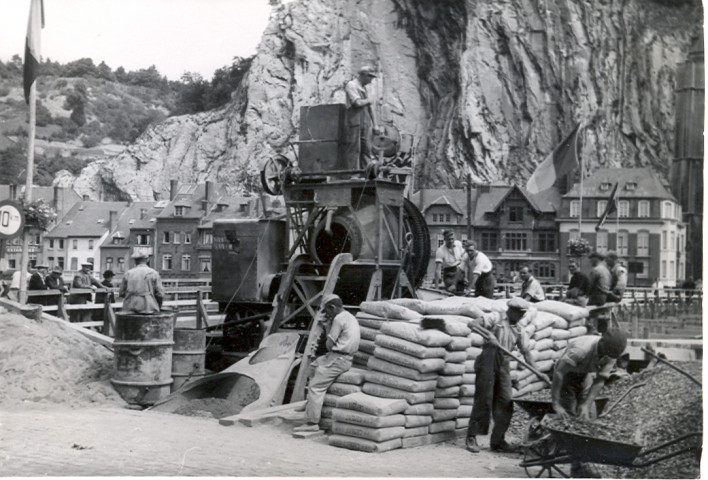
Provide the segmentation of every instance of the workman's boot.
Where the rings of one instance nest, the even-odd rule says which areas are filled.
[[[473,437],[468,437],[466,440],[466,449],[470,452],[474,453],[478,453],[480,452],[480,448],[476,440],[476,437],[472,436]]]

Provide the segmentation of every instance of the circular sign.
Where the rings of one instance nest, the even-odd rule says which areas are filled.
[[[17,202],[9,200],[0,202],[0,238],[7,239],[14,238],[22,232],[25,222],[24,214],[21,206]]]

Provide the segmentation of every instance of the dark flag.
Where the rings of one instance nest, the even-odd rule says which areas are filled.
[[[566,175],[579,166],[579,160],[577,156],[577,144],[580,125],[579,123],[571,132],[553,151],[541,164],[539,164],[527,183],[526,188],[530,193],[535,194],[550,189],[556,181],[558,179]]]
[[[619,184],[619,182],[617,182],[611,191],[609,199],[606,207],[604,212],[601,217],[598,223],[595,227],[595,231],[599,230],[609,215],[617,211],[617,206],[616,195]]]
[[[35,81],[39,73],[40,51],[40,36],[41,30],[44,26],[44,13],[42,0],[31,0],[30,11],[27,30],[25,52],[23,76],[23,81],[25,100],[29,105],[29,97],[31,86]]]

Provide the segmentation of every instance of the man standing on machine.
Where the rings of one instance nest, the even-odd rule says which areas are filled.
[[[345,87],[347,111],[347,132],[346,153],[347,163],[354,169],[364,169],[372,158],[372,152],[369,140],[369,130],[378,130],[373,107],[374,100],[370,98],[366,88],[377,75],[374,66],[365,65],[358,71],[358,76],[347,83]]]

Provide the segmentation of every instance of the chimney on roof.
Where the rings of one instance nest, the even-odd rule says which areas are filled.
[[[53,188],[53,200],[52,205],[56,212],[59,212],[59,201],[60,187],[56,184]]]
[[[17,196],[17,185],[15,184],[10,184],[9,187],[9,192],[10,198],[11,200],[15,200]]]
[[[211,182],[207,180],[205,183],[205,190],[204,199],[202,202],[202,208],[204,212],[207,212],[210,198]]]
[[[109,220],[107,228],[110,233],[116,225],[116,221],[118,212],[113,210],[112,209],[109,213]]]
[[[178,186],[178,181],[176,180],[170,180],[170,193],[169,200],[173,201],[176,195]]]
[[[89,201],[89,195],[85,194],[83,195],[82,196],[82,200],[85,201]]]
[[[141,208],[140,211],[140,220],[143,220],[145,218],[147,211],[145,208]]]

